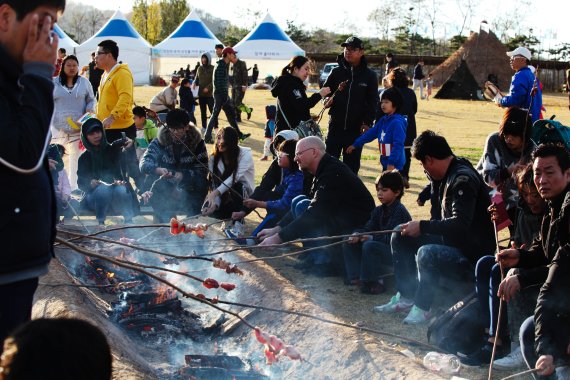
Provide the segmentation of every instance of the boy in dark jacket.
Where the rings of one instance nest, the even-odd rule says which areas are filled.
[[[109,144],[106,139],[105,131],[102,122],[94,117],[84,122],[81,129],[81,141],[87,150],[79,157],[78,166],[78,187],[86,194],[81,203],[88,209],[94,211],[100,225],[104,225],[108,211],[110,207],[116,212],[123,215],[125,223],[132,223],[132,218],[134,214],[133,201],[136,201],[136,195],[122,172],[120,159],[123,148],[127,148],[133,145],[133,140],[126,137],[117,140]]]
[[[43,155],[53,110],[53,86],[52,77],[58,42],[57,34],[50,38],[51,30],[59,14],[65,7],[65,0],[30,0],[26,1],[2,1],[0,8],[0,16],[3,20],[0,32],[0,133],[0,158],[0,181],[2,188],[0,235],[2,250],[0,258],[0,338],[2,342],[10,331],[30,319],[34,292],[37,287],[39,277],[47,272],[55,236],[56,208],[53,186],[49,172],[48,160]]]
[[[184,109],[188,114],[190,121],[195,125],[196,121],[194,114],[195,105],[195,101],[194,96],[192,92],[189,79],[184,78],[186,79],[182,79],[181,84],[179,91],[180,103],[180,108]]]
[[[350,237],[343,246],[343,252],[348,283],[352,285],[361,284],[361,293],[372,294],[379,294],[384,292],[384,282],[379,277],[382,264],[392,265],[392,259],[390,243],[390,234],[378,234],[376,235],[362,235]],[[372,211],[371,217],[363,228],[356,229],[354,233],[359,234],[375,231],[390,230],[401,224],[411,221],[411,216],[400,200],[404,193],[404,183],[401,174],[395,170],[383,172],[375,181],[378,198],[381,204]]]

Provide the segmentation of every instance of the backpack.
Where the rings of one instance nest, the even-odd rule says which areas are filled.
[[[538,145],[544,143],[563,143],[570,151],[570,127],[566,126],[555,120],[553,120],[555,116],[552,116],[551,119],[547,119],[537,120],[532,127],[532,140]]]
[[[480,348],[483,336],[486,328],[481,308],[475,292],[473,292],[458,302],[434,320],[429,326],[427,332],[427,338],[429,343],[434,345],[451,354],[464,353],[470,353]]]

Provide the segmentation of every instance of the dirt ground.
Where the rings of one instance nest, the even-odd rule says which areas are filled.
[[[252,323],[258,324],[299,348],[311,363],[282,362],[269,372],[271,378],[322,379],[426,379],[439,377],[421,367],[421,360],[428,350],[401,340],[361,332],[351,329],[328,325],[303,318],[265,312],[261,312],[252,317]],[[322,278],[304,274],[292,266],[298,262],[295,256],[252,264],[241,285],[248,290],[241,293],[240,301],[308,312],[321,317],[400,335],[426,342],[426,326],[408,326],[401,323],[404,315],[382,316],[372,313],[373,306],[385,303],[394,292],[392,278],[387,278],[388,291],[381,295],[361,295],[357,288],[344,285],[340,277]],[[134,352],[134,342],[125,339],[119,328],[108,322],[103,313],[107,305],[92,291],[76,288],[39,286],[33,316],[75,316],[91,320],[105,331],[114,348],[115,368],[114,379],[137,379],[156,378],[152,374],[157,366],[150,365],[147,358],[157,354],[150,352]],[[502,111],[488,102],[433,100],[421,101],[417,115],[418,131],[432,129],[443,134],[447,138],[455,153],[476,162],[481,155],[487,134],[496,131]],[[263,145],[264,106],[274,102],[268,91],[248,90],[245,101],[255,109],[252,120],[242,122],[243,130],[253,134],[243,145],[253,148],[255,158],[260,158]],[[417,206],[414,199],[427,181],[419,165],[413,162],[410,177],[411,186],[402,200],[415,220],[428,217],[429,208]],[[360,177],[374,195],[373,180],[379,173],[379,159],[377,147],[373,142],[364,149]],[[545,95],[544,102],[548,115],[557,114],[557,119],[568,125],[570,121],[565,95]],[[242,326],[232,336],[237,345],[254,357],[259,359],[262,355],[261,347],[251,338],[249,330]],[[145,104],[160,89],[155,87],[140,87],[135,90],[135,99],[138,104]],[[40,281],[47,283],[61,281],[67,274],[55,260],[48,275]],[[472,379],[487,379],[487,369],[463,368],[460,376]],[[258,183],[270,163],[256,161],[256,179]],[[249,232],[259,222],[259,218],[252,213],[246,222]],[[257,250],[252,254],[260,257],[275,255],[273,250]],[[137,216],[135,223],[150,223],[150,217]],[[107,225],[121,223],[122,218],[109,217]],[[413,360],[398,351],[409,350],[414,354]],[[83,217],[83,222],[89,225],[97,224],[91,219]],[[494,378],[502,378],[510,373],[497,372]],[[327,115],[321,125],[326,128]],[[252,257],[247,253],[241,253],[242,257]],[[198,109],[195,116],[200,120]],[[79,225],[76,220],[70,224]],[[449,306],[444,302],[440,307]]]

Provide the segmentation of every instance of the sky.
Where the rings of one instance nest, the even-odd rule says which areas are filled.
[[[288,0],[283,1],[235,0],[190,0],[190,6],[201,9],[219,18],[226,19],[241,27],[253,28],[268,10],[280,26],[285,29],[287,20],[294,20],[297,25],[301,25],[308,31],[321,28],[341,33],[354,34],[364,37],[376,36],[376,32],[367,17],[373,9],[379,6],[382,2],[370,0],[326,1]],[[566,27],[567,23],[567,0],[544,0],[533,4],[527,18],[516,23],[524,26],[521,32],[528,35],[528,28],[532,27],[534,35],[540,39],[545,50],[562,42],[570,43],[570,28]],[[523,6],[520,0],[471,0],[471,2],[477,4],[468,30],[478,30],[481,20],[490,21],[497,17],[509,17],[516,13],[514,8]],[[458,6],[459,1],[464,2],[470,0],[424,0],[424,4],[438,3],[439,12],[437,18],[441,24],[436,31],[436,37],[450,37],[457,33],[462,21]],[[91,5],[103,10],[116,10],[118,5],[120,10],[128,14],[132,9],[133,0],[99,0],[95,1],[79,0],[69,0]],[[417,13],[418,7],[412,11],[414,16],[424,20],[427,26],[427,16],[424,9]],[[418,32],[423,35],[431,35],[431,30],[421,26]],[[262,13],[257,19],[253,16],[256,11]]]

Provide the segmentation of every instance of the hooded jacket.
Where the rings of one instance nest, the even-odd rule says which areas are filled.
[[[491,203],[489,193],[489,189],[481,177],[466,158],[454,157],[449,166],[444,178],[437,185],[432,180],[432,186],[438,186],[439,202],[441,206],[441,220],[420,221],[420,232],[442,236],[445,244],[460,249],[465,256],[474,265],[481,256],[492,254],[495,246],[493,226],[487,210]]]
[[[97,119],[102,121],[111,115],[114,117],[114,122],[107,128],[112,129],[125,129],[133,125],[133,115],[132,111],[133,103],[133,76],[127,64],[118,64],[107,76],[103,74],[99,88],[99,101],[96,114]]]
[[[54,128],[68,134],[79,134],[81,130],[75,129],[70,125],[69,120],[73,122],[77,121],[88,110],[95,111],[95,98],[91,84],[86,78],[79,76],[73,88],[69,90],[62,84],[59,77],[54,78],[54,90],[53,94],[55,106],[52,123]]]
[[[80,156],[78,161],[77,180],[78,186],[83,192],[88,193],[92,191],[91,180],[100,180],[107,183],[111,183],[115,180],[126,180],[122,172],[120,158],[121,150],[125,143],[123,139],[119,139],[110,144],[106,140],[105,130],[103,129],[103,135],[99,146],[94,146],[88,141],[84,123],[81,132],[81,140],[86,149]]]
[[[37,277],[47,272],[47,266],[53,251],[53,243],[55,235],[56,211],[55,197],[47,159],[44,158],[43,165],[36,171],[30,174],[20,174],[0,163],[0,183],[2,183],[2,195],[0,199],[0,240],[2,244],[2,252],[0,256],[0,285]],[[53,108],[53,65],[37,62],[25,63],[23,67],[16,63],[0,43],[0,136],[0,157],[12,164],[24,169],[29,169],[35,166],[41,156],[50,124]],[[33,232],[30,236],[30,225]]]
[[[213,79],[214,67],[211,63],[211,57],[210,53],[205,53],[201,56],[207,58],[207,63],[198,67],[195,80],[199,87],[198,97],[213,97]],[[204,92],[204,88],[208,90],[207,92]]]
[[[301,121],[306,121],[311,119],[310,109],[316,105],[322,98],[319,93],[314,93],[309,99],[306,94],[306,88],[301,79],[288,73],[278,77],[273,81],[271,91],[272,95],[278,99],[278,109],[276,115],[276,125],[275,134],[282,130],[293,129],[297,127]]]
[[[345,131],[356,137],[360,134],[360,128],[362,124],[372,126],[375,118],[376,108],[379,101],[378,88],[378,79],[376,73],[372,70],[368,68],[365,57],[363,56],[359,65],[353,68],[344,58],[342,53],[337,58],[339,66],[333,69],[323,86],[331,88],[331,93],[335,93],[341,82],[348,80],[348,83],[344,89],[336,93],[333,103],[329,111],[330,118],[329,127],[329,133],[337,133]]]
[[[139,166],[142,173],[148,175],[152,178],[158,178],[155,172],[156,168],[162,167],[174,172],[180,172],[183,174],[182,185],[189,184],[198,176],[206,182],[207,172],[208,157],[205,143],[196,127],[190,126],[186,133],[182,143],[174,139],[168,129],[164,127],[160,128],[156,139],[151,142],[148,148],[142,157]]]
[[[509,94],[501,99],[500,103],[502,107],[509,107],[514,106],[525,109],[529,109],[530,106],[531,119],[533,123],[540,118],[542,103],[542,92],[540,91],[540,87],[537,82],[537,93],[533,96],[530,95],[536,78],[528,66],[522,68],[513,75],[510,88]]]

